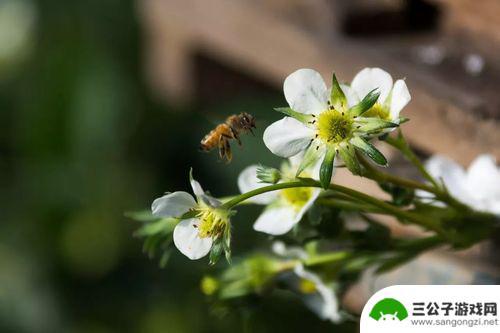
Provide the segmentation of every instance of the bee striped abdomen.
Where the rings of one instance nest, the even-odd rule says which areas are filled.
[[[200,149],[204,151],[209,151],[219,146],[218,145],[221,137],[222,136],[232,137],[231,129],[225,124],[221,124],[207,134],[201,141],[200,145]]]

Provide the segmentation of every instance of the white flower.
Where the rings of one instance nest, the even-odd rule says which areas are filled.
[[[441,179],[452,196],[476,210],[500,215],[500,168],[497,167],[494,157],[490,155],[481,155],[476,158],[466,170],[452,160],[442,156],[436,155],[429,159],[426,163],[426,167],[429,173],[436,179]],[[430,196],[428,192],[419,191],[419,195],[426,197]]]
[[[175,228],[173,234],[173,240],[175,245],[179,251],[192,260],[200,259],[209,253],[215,240],[225,236],[225,232],[229,227],[229,221],[230,211],[220,208],[221,202],[205,193],[199,183],[191,177],[190,182],[193,191],[196,196],[196,201],[189,193],[180,191],[167,194],[155,200],[152,204],[152,212],[154,216],[166,218],[177,218],[181,219]],[[183,216],[189,213],[190,211],[192,215],[188,218],[183,218]]]
[[[359,164],[355,155],[355,148],[361,151],[374,160],[378,164],[384,165],[388,162],[379,151],[365,139],[377,134],[383,134],[383,129],[397,127],[395,123],[383,119],[371,117],[365,117],[363,113],[369,109],[380,99],[378,93],[372,90],[350,90],[345,88],[348,92],[356,95],[346,98],[334,75],[332,81],[332,90],[328,89],[320,74],[312,69],[299,69],[287,77],[284,82],[284,91],[285,97],[290,107],[275,109],[289,116],[272,124],[265,130],[263,138],[266,145],[274,154],[286,158],[293,156],[306,150],[303,161],[299,168],[298,174],[307,166],[322,160],[324,164],[321,168],[320,179],[325,188],[330,184],[334,158],[338,153],[352,172],[357,174],[360,170]],[[385,99],[392,85],[392,78],[389,82],[378,88]],[[394,110],[402,108],[402,102],[394,97]],[[401,82],[394,89],[393,96],[399,96],[398,92],[401,88]],[[348,99],[353,103],[357,101],[356,105],[349,105]]]
[[[298,264],[294,269],[294,273],[300,278],[299,282],[298,289],[306,305],[322,319],[325,320],[329,320],[333,322],[339,322],[341,319],[338,308],[338,301],[333,289],[325,284],[319,276],[312,272],[305,270],[302,264]]]
[[[347,98],[349,105],[353,106],[357,104],[371,91],[376,88],[379,88],[380,95],[376,103],[367,111],[362,115],[365,117],[376,117],[396,123],[399,123],[401,110],[408,104],[411,99],[408,89],[404,80],[400,79],[393,84],[393,79],[391,75],[385,71],[379,68],[365,68],[356,74],[350,86],[342,86]]]
[[[327,285],[318,275],[305,269],[303,264],[299,263],[294,267],[292,276],[288,276],[286,280],[293,290],[299,294],[303,300],[305,304],[323,320],[329,320],[333,322],[339,322],[341,319],[339,312],[338,300],[332,287]],[[308,258],[307,254],[302,248],[296,247],[288,247],[282,242],[278,241],[273,243],[272,248],[273,252],[282,257],[290,259],[297,259],[304,260]]]
[[[317,188],[307,187],[297,187],[261,194],[252,198],[251,201],[258,204],[267,205],[267,207],[254,223],[254,229],[258,231],[273,235],[281,235],[288,232],[301,220],[303,216],[312,205],[318,196],[321,190]],[[240,174],[238,180],[238,184],[239,190],[243,193],[268,185],[261,183],[257,177],[258,165],[253,165],[244,169]],[[295,180],[295,171],[300,161],[298,157],[289,159],[289,163],[283,163],[281,170],[281,181]],[[313,168],[307,168],[304,173],[313,172]]]

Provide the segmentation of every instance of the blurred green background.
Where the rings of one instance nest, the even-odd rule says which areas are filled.
[[[188,169],[193,166],[196,178],[215,195],[222,196],[237,193],[236,180],[239,171],[247,165],[258,162],[274,165],[278,163],[265,148],[261,140],[263,127],[278,117],[270,108],[285,103],[280,93],[250,79],[220,68],[208,59],[198,59],[196,70],[199,76],[229,80],[239,88],[224,94],[206,88],[211,82],[200,80],[199,97],[183,110],[170,108],[152,98],[143,74],[141,33],[133,1],[105,0],[70,1],[54,0],[1,0],[0,5],[0,281],[0,332],[183,332],[286,331],[291,332],[333,330],[331,325],[320,320],[291,295],[277,293],[267,300],[256,300],[241,309],[233,309],[223,316],[199,291],[199,282],[203,274],[218,269],[208,267],[208,260],[191,262],[176,251],[165,269],[159,269],[157,260],[150,260],[141,252],[142,240],[132,237],[139,224],[124,217],[125,211],[147,208],[154,198],[169,190],[188,190]],[[234,148],[234,162],[228,165],[219,162],[215,154],[198,153],[198,142],[213,125],[231,113],[250,112],[258,118],[256,137],[245,136],[243,149]],[[237,256],[249,248],[267,244],[265,236],[251,231],[251,223],[258,213],[257,207],[243,207],[235,218],[233,254]],[[344,324],[345,329],[354,330],[355,324]]]

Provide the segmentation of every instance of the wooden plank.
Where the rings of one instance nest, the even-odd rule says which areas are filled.
[[[414,99],[404,112],[411,120],[404,128],[411,143],[431,153],[443,153],[464,164],[469,163],[478,153],[491,153],[500,159],[500,134],[498,121],[478,118],[469,110],[470,99],[464,91],[455,89],[447,82],[438,82],[442,89],[436,89],[436,84],[429,75],[422,75],[415,68],[373,48],[368,49],[367,44],[354,44],[341,39],[326,41],[286,20],[279,19],[271,12],[263,11],[249,2],[222,0],[141,0],[143,20],[158,35],[169,35],[180,33],[199,51],[204,52],[222,62],[280,87],[286,75],[298,68],[305,67],[315,68],[327,78],[331,76],[331,72],[334,68],[341,78],[350,78],[360,69],[366,66],[380,66],[387,69],[397,77],[405,74]]]

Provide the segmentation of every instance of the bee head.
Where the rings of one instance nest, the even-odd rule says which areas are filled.
[[[242,124],[243,124],[245,128],[249,129],[254,128],[256,128],[255,122],[255,118],[251,115],[249,113],[243,112],[241,115]]]

